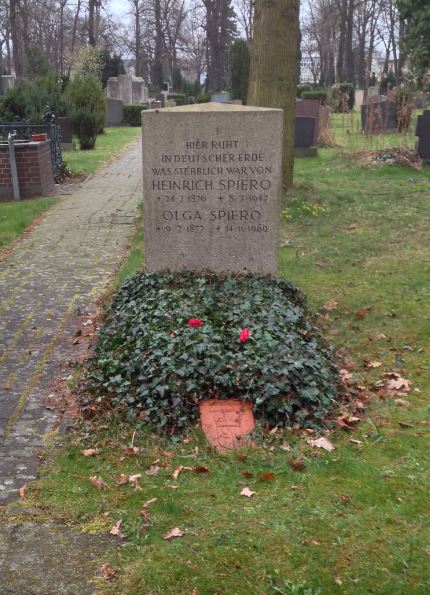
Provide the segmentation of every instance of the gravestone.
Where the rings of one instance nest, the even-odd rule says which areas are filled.
[[[219,273],[248,271],[263,274],[275,274],[277,269],[278,230],[281,204],[283,110],[217,103],[209,103],[146,111],[142,115],[144,201],[144,248],[147,271],[171,270],[212,271]]]
[[[416,131],[415,135],[419,138],[418,149],[418,153],[423,160],[427,163],[430,163],[430,110],[426,110],[422,115],[418,116],[417,120]]]
[[[356,89],[355,94],[355,100],[354,107],[359,108],[357,107],[361,108],[361,104],[362,106],[364,102],[365,92],[363,89]]]
[[[70,117],[58,117],[58,123],[61,128],[61,148],[66,151],[71,150],[75,150],[75,147],[73,143],[72,130],[72,123]]]
[[[116,100],[120,99],[119,92],[119,81],[117,77],[110,77],[107,81],[107,96],[108,98]]]
[[[303,156],[315,156],[317,153],[317,149],[315,145],[315,139],[316,117],[306,117],[296,116],[295,121],[294,153],[296,157]]]
[[[132,87],[132,79],[133,79],[132,75],[125,74],[125,75],[118,75],[119,87],[119,94],[118,99],[121,99],[124,103],[126,105],[132,104],[133,100]]]
[[[156,101],[160,102],[162,108],[166,106],[166,99],[167,95],[162,93],[156,95]]]
[[[211,95],[211,102],[225,103],[229,103],[230,101],[230,93],[225,91],[222,91],[222,92],[214,94]]]
[[[0,95],[4,95],[7,91],[15,86],[16,79],[15,75],[2,75],[0,78]]]
[[[311,144],[305,146],[316,146],[319,134],[320,118],[320,108],[321,104],[319,100],[300,99],[296,99],[296,108],[295,113],[296,117],[315,118],[314,133],[314,138]],[[299,129],[301,129],[301,125],[299,123]],[[294,144],[298,147],[302,146]]]
[[[361,106],[361,122],[363,131],[369,134],[385,132],[396,132],[398,126],[397,107],[397,103],[393,101],[381,100],[377,102],[370,102]]]
[[[122,100],[117,100],[108,98],[106,102],[106,126],[120,126],[123,122],[123,108],[124,104]]]

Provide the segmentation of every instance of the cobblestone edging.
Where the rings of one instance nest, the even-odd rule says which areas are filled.
[[[31,234],[18,244],[13,254],[0,263],[0,505],[16,498],[19,487],[36,476],[38,459],[36,455],[43,445],[43,439],[56,420],[57,415],[45,407],[44,400],[52,391],[52,381],[64,372],[64,363],[75,358],[80,349],[73,346],[73,315],[86,312],[96,294],[104,288],[110,276],[117,268],[123,258],[126,245],[134,230],[132,225],[142,192],[140,144],[137,142],[118,159],[80,185],[78,189],[55,205]]]

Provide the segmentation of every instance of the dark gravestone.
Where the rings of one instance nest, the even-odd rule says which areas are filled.
[[[294,148],[295,156],[312,156],[316,155],[315,136],[316,122],[316,118],[312,117],[306,117],[296,116],[295,121],[295,135]]]
[[[106,126],[110,127],[115,126],[120,126],[123,122],[123,111],[124,101],[120,100],[108,98],[106,102]]]
[[[165,100],[166,102],[165,94],[161,94],[156,95],[156,101],[160,103],[160,106],[157,107],[165,107]]]
[[[296,108],[295,112],[296,118],[298,117],[315,118],[314,137],[312,145],[316,146],[320,130],[320,109],[321,105],[319,100],[297,99],[296,102]]]
[[[419,137],[418,149],[418,153],[423,160],[427,163],[430,163],[430,110],[426,110],[422,115],[418,116],[417,121],[416,132],[416,136]]]
[[[370,102],[361,106],[361,122],[363,131],[369,134],[384,132],[396,132],[398,126],[397,107],[397,103],[393,101],[381,100],[377,102]]]
[[[61,140],[62,150],[74,150],[74,147],[72,135],[72,123],[70,117],[58,117],[58,123],[61,129]]]

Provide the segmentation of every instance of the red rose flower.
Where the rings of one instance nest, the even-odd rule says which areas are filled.
[[[244,328],[241,332],[239,337],[239,341],[242,343],[247,342],[249,339],[251,334],[249,329],[248,328]]]
[[[195,328],[199,328],[203,323],[203,321],[199,319],[191,319],[189,320],[188,321],[188,325],[191,327]]]

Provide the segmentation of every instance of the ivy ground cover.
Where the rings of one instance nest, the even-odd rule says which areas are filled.
[[[47,469],[40,483],[31,486],[22,505],[32,510],[27,515],[58,518],[80,530],[107,533],[117,526],[118,555],[107,561],[114,574],[100,573],[100,587],[107,593],[255,594],[427,594],[430,586],[429,434],[429,265],[430,173],[390,167],[366,168],[332,150],[321,150],[318,158],[296,161],[296,189],[286,202],[288,219],[283,222],[280,268],[282,276],[303,289],[314,311],[319,311],[324,333],[336,347],[347,349],[351,375],[374,393],[374,400],[354,430],[336,429],[329,437],[336,449],[330,452],[312,446],[292,433],[270,435],[255,449],[238,454],[218,455],[207,448],[198,434],[191,434],[177,442],[166,441],[155,433],[134,432],[134,426],[103,420],[104,428],[86,427]],[[386,372],[398,372],[412,384],[406,397],[380,398],[378,385]],[[90,482],[89,477],[101,478],[109,487],[103,490]],[[176,527],[183,536],[165,538]],[[91,456],[83,456],[82,449],[99,449]],[[245,487],[255,494],[240,496]]]

